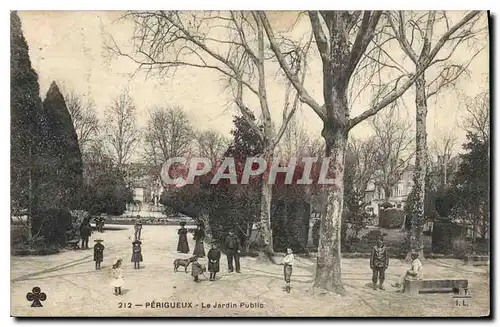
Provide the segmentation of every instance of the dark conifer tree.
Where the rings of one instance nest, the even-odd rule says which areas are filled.
[[[42,140],[39,155],[39,159],[42,165],[41,177],[37,194],[41,197],[37,204],[42,208],[58,207],[63,208],[77,208],[79,196],[83,180],[82,174],[83,172],[81,152],[78,143],[77,135],[73,125],[71,117],[65,103],[64,99],[55,82],[52,82],[42,106],[41,125],[41,130]]]
[[[22,32],[21,20],[14,10],[11,14],[11,32],[10,36],[11,46],[11,82],[10,86],[11,104],[11,203],[14,209],[31,209],[33,202],[33,188],[36,182],[35,178],[36,162],[35,158],[40,140],[38,124],[41,107],[41,101],[39,93],[38,77],[31,65],[28,46]]]

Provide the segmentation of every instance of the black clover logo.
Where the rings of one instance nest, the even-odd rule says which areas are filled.
[[[34,287],[32,290],[32,292],[28,292],[26,296],[27,300],[29,301],[33,301],[31,307],[43,307],[41,301],[45,301],[47,298],[46,294],[40,291],[42,290],[38,287]]]

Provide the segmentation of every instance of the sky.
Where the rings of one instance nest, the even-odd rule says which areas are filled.
[[[194,68],[179,68],[175,75],[168,78],[148,77],[141,73],[131,75],[138,69],[137,64],[125,58],[110,57],[105,46],[110,35],[120,44],[129,44],[133,31],[133,24],[116,20],[124,13],[115,11],[64,11],[54,12],[30,11],[19,13],[24,34],[29,46],[32,65],[39,75],[40,91],[43,99],[52,81],[56,81],[63,89],[73,91],[95,101],[98,114],[102,119],[105,109],[118,94],[127,87],[136,104],[138,115],[138,122],[141,127],[146,127],[148,109],[157,106],[167,105],[183,107],[195,128],[202,130],[212,129],[227,135],[232,127],[232,115],[238,113],[236,108],[231,102],[231,94],[224,90],[219,75],[211,71]],[[428,137],[430,142],[448,133],[454,133],[458,139],[456,151],[464,140],[464,133],[456,126],[465,113],[461,98],[474,95],[488,90],[489,62],[487,34],[481,42],[487,47],[473,61],[469,70],[470,74],[461,78],[455,90],[446,90],[429,101],[428,126]],[[284,82],[280,79],[269,76],[268,83],[271,109],[273,118],[279,126],[284,95]],[[322,84],[320,60],[313,56],[309,61],[310,66],[305,85],[311,95],[322,105]],[[296,117],[305,127],[310,135],[319,137],[323,123],[308,106],[303,104]],[[297,14],[293,12],[269,12],[269,19],[277,32],[290,28]],[[414,93],[411,88],[404,96],[405,105],[401,113],[414,121]],[[369,93],[355,103],[352,109],[351,118],[365,110],[371,99]],[[452,59],[459,62],[471,57],[471,49],[465,46],[458,49]],[[365,122],[353,129],[352,135],[363,138],[371,133]],[[295,35],[304,34],[310,24],[307,19],[302,19],[294,28]],[[454,18],[463,16],[464,12],[454,12],[449,15]],[[401,53],[399,47],[391,47],[388,52]],[[258,112],[259,108],[255,98],[250,100]],[[436,27],[434,35],[439,37],[442,32]],[[487,27],[486,14],[480,23]]]

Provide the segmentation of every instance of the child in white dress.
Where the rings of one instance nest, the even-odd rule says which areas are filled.
[[[116,263],[114,264],[113,265],[111,270],[112,278],[111,285],[114,289],[114,294],[116,295],[120,295],[122,294],[121,289],[124,285],[124,279],[123,270],[121,266],[122,264],[122,259],[117,259]]]

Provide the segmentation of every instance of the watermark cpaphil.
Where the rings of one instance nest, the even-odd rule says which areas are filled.
[[[286,160],[273,160],[268,162],[262,157],[249,157],[243,162],[232,157],[225,157],[221,162],[213,163],[209,158],[195,157],[189,159],[182,157],[173,157],[166,161],[162,168],[161,176],[164,184],[180,186],[188,184],[194,184],[198,177],[211,178],[210,184],[228,183],[233,184],[248,184],[254,179],[261,179],[269,184],[322,185],[339,185],[339,178],[343,171],[334,165],[329,157],[320,160],[316,157],[293,157]]]

